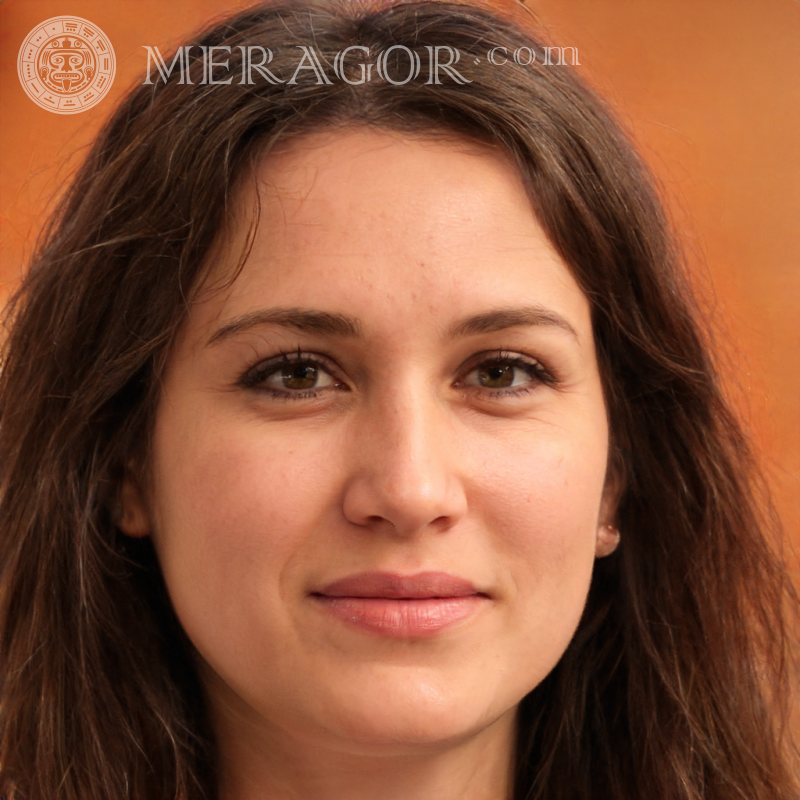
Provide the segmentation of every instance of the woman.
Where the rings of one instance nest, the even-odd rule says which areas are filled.
[[[789,653],[783,613],[792,593],[766,542],[767,525],[754,495],[747,446],[722,397],[647,174],[609,115],[566,68],[485,57],[539,45],[524,28],[481,7],[428,1],[370,7],[295,0],[258,7],[211,29],[183,52],[189,70],[136,89],[105,128],[49,230],[14,308],[2,379],[2,790],[8,798],[583,798],[795,798],[784,729]]]

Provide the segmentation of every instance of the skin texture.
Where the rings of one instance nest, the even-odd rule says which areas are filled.
[[[257,177],[263,215],[242,274],[230,283],[253,215],[255,181],[244,182],[234,226],[216,256],[213,278],[195,303],[166,368],[155,426],[147,493],[130,480],[123,486],[123,529],[130,535],[152,535],[176,612],[197,650],[219,740],[224,800],[404,798],[499,800],[508,796],[516,704],[555,666],[573,634],[585,602],[594,559],[614,550],[612,481],[606,481],[608,426],[592,336],[589,303],[540,229],[514,167],[496,152],[460,141],[414,139],[391,133],[351,129],[296,139],[263,159]],[[332,614],[314,594],[335,580],[370,570],[409,575],[434,570],[463,578],[476,587],[475,608],[465,619],[427,636],[391,636],[357,627]],[[358,336],[256,321],[253,315],[275,307],[321,311],[357,318]],[[538,309],[538,318],[496,330],[453,331],[466,317],[522,307]],[[280,353],[298,356],[322,362],[309,374],[317,396],[304,396],[291,366],[286,387]],[[253,367],[273,360],[275,370],[254,383]],[[270,388],[302,396],[276,398]]]

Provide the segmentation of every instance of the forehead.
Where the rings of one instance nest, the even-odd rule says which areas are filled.
[[[424,311],[426,321],[443,325],[454,315],[524,303],[555,306],[575,319],[575,328],[589,325],[588,302],[540,227],[519,174],[510,159],[494,148],[455,138],[413,138],[403,134],[356,128],[314,134],[291,140],[263,158],[254,175],[248,175],[239,188],[233,224],[215,260],[212,274],[222,279],[234,273],[254,220],[258,218],[245,267],[224,292],[216,291],[200,304],[205,326],[270,304],[376,316],[376,323],[400,322]]]

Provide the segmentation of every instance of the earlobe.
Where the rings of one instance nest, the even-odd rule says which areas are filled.
[[[122,482],[120,489],[117,506],[114,513],[115,522],[122,532],[131,537],[143,537],[149,535],[151,531],[151,525],[141,491],[130,477],[126,477]]]
[[[621,536],[619,530],[611,524],[605,524],[598,527],[596,542],[596,557],[601,558],[609,555],[614,552],[619,544]]]
[[[618,527],[606,521],[615,519],[625,484],[625,473],[624,462],[617,453],[617,457],[612,457],[608,467],[600,510],[596,539],[595,554],[598,559],[611,555],[619,546],[621,535]]]

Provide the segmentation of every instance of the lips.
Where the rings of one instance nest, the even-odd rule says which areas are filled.
[[[350,576],[331,583],[317,593],[329,597],[377,598],[392,599],[424,599],[464,597],[481,594],[469,581],[441,572],[425,572],[410,576],[404,576],[394,573],[372,572]]]
[[[472,617],[487,603],[489,597],[467,580],[442,572],[425,572],[407,576],[394,573],[371,572],[349,576],[331,583],[312,593],[311,597],[321,609],[350,626],[381,635],[398,638],[429,637]]]

